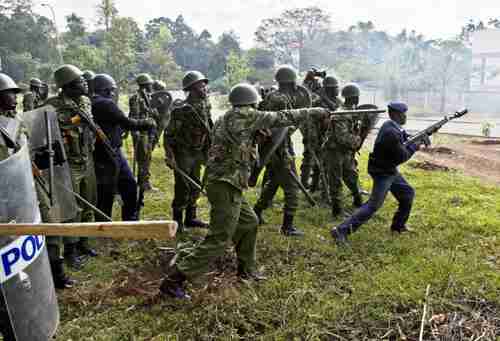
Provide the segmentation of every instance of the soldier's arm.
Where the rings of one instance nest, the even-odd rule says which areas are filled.
[[[129,102],[129,117],[131,118],[135,118],[138,116],[139,110],[138,106],[137,97],[138,96],[134,95],[130,97]]]
[[[106,112],[108,115],[108,119],[115,124],[119,124],[123,129],[134,131],[138,130],[141,131],[149,130],[155,124],[153,120],[149,119],[136,119],[127,117],[119,107],[114,102],[110,101],[107,104],[107,108]]]
[[[338,144],[349,149],[353,149],[354,150],[358,148],[360,141],[360,137],[356,134],[352,133],[349,128],[349,123],[348,119],[343,118],[335,117],[334,121],[331,123],[334,127],[333,136]]]
[[[254,131],[267,128],[291,126],[298,126],[309,119],[314,119],[315,116],[320,117],[325,117],[331,114],[327,109],[321,108],[308,108],[306,109],[284,110],[276,112],[269,112],[255,111],[253,119],[254,119],[253,126]]]

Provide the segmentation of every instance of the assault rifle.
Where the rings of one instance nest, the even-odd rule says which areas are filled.
[[[450,116],[446,116],[441,120],[435,123],[423,130],[410,137],[404,144],[406,146],[413,144],[419,144],[426,141],[431,135],[435,133],[440,129],[447,123],[450,121],[461,117],[468,113],[468,109],[463,109],[460,111],[458,111],[454,114]]]

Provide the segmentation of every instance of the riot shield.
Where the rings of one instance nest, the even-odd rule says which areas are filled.
[[[3,299],[0,303],[0,317],[3,327],[2,333],[6,332],[5,328],[10,327],[7,332],[12,333],[16,340],[45,341],[51,338],[55,333],[59,320],[59,311],[45,243],[45,236],[26,236],[18,237],[0,236],[0,256],[1,260],[0,277],[0,287]],[[19,223],[40,223],[40,216],[32,171],[29,151],[26,143],[26,139],[22,139],[20,143],[22,147],[17,152],[0,162],[0,186],[2,193],[0,200],[0,219],[5,222],[15,221]]]
[[[69,165],[67,161],[62,138],[55,110],[52,106],[46,106],[21,114],[24,123],[27,128],[30,139],[30,147],[33,160],[38,167],[42,172],[42,176],[47,184],[54,183],[52,197],[53,201],[49,214],[52,222],[60,222],[69,221],[75,218],[79,211],[79,207],[73,194],[63,188],[72,189],[71,175]],[[49,149],[53,150],[53,158],[52,181],[50,178],[49,155]],[[52,149],[48,145],[48,138],[46,117],[48,118],[52,140]]]

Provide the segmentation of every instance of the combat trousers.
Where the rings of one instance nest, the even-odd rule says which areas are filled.
[[[269,180],[263,185],[263,189],[259,198],[255,206],[255,210],[262,211],[270,207],[271,207],[273,199],[278,189],[281,187],[284,192],[284,213],[288,215],[294,215],[298,207],[298,193],[300,189],[295,181],[294,181],[290,172],[294,172],[296,175],[295,161],[292,159],[291,161],[274,160],[265,168],[269,167]]]
[[[196,209],[196,204],[200,194],[199,190],[195,189],[179,172],[174,172],[174,178],[175,182],[174,189],[174,198],[172,204],[172,208],[175,210],[192,209]],[[181,169],[194,180],[201,184],[201,168],[205,161],[205,154],[203,151],[181,150],[175,150],[175,159],[178,167]]]
[[[342,180],[354,196],[359,195],[359,176],[354,158],[354,154],[348,150],[334,149],[328,149],[324,154],[326,162],[326,171],[328,176],[330,195],[333,207],[342,207],[342,191],[343,193]]]
[[[45,192],[36,182],[34,187],[36,188],[39,207],[42,223],[49,223],[58,222],[57,220],[50,216],[50,205],[49,198]],[[49,259],[51,263],[58,261],[61,257],[62,244],[62,240],[63,240],[61,236],[47,236],[46,239],[48,254]]]
[[[134,156],[138,171],[137,176],[137,181],[141,189],[144,185],[144,184],[149,182],[150,178],[150,167],[152,155],[152,151],[150,143],[150,136],[146,133],[142,133],[133,135],[134,150]]]
[[[208,271],[218,257],[223,256],[228,242],[232,242],[234,244],[240,271],[249,272],[255,271],[256,259],[256,243],[258,220],[256,215],[244,197],[243,192],[230,184],[222,181],[208,183],[207,190],[208,199],[211,207],[210,214],[210,228],[208,234],[200,245],[178,262],[177,267],[186,277],[191,278]]]
[[[314,172],[315,162],[314,163],[313,153],[308,145],[304,144],[304,148],[303,157],[300,170],[301,170],[301,174],[300,178],[303,185],[307,188],[308,188],[310,184],[309,181],[311,177],[311,173]]]
[[[117,151],[118,156],[119,174],[116,184],[99,183],[98,186],[97,207],[111,218],[114,199],[116,189],[121,196],[123,203],[121,215],[123,221],[134,221],[138,220],[138,208],[137,201],[138,197],[137,193],[137,184],[128,163],[121,150]],[[104,217],[100,217],[100,215],[96,213],[96,221],[107,221]]]
[[[73,189],[73,191],[79,194],[83,198],[95,206],[97,203],[97,190],[95,170],[92,156],[88,163],[83,165],[79,165],[71,164],[71,174]],[[78,204],[80,208],[80,212],[74,220],[76,222],[94,222],[95,220],[94,211],[87,205],[81,202],[77,199]],[[64,237],[64,244],[72,244],[78,242],[84,244],[88,242],[88,237]]]
[[[415,191],[407,182],[401,174],[397,174],[388,176],[384,175],[372,175],[373,181],[373,188],[369,200],[363,205],[347,220],[342,223],[338,228],[343,233],[348,234],[355,231],[372,217],[383,204],[387,194],[390,191],[398,202],[398,209],[394,215],[391,227],[392,230],[400,230],[404,228],[410,214],[412,205],[415,195]]]

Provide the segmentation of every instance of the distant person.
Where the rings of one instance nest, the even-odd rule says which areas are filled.
[[[338,245],[346,245],[348,241],[348,235],[354,232],[371,218],[382,206],[389,190],[400,204],[394,216],[391,227],[392,232],[402,233],[410,231],[406,225],[411,209],[415,194],[414,190],[397,169],[399,165],[409,160],[421,145],[413,144],[404,146],[409,136],[402,127],[406,122],[408,106],[401,102],[392,102],[387,106],[390,119],[383,124],[376,138],[373,151],[369,156],[368,171],[373,180],[373,188],[369,200],[358,209],[353,215],[331,231],[331,235],[336,241]]]
[[[30,111],[39,107],[43,104],[44,100],[43,91],[43,84],[41,80],[37,78],[32,78],[30,81],[30,90],[24,94],[23,99],[23,111]]]

